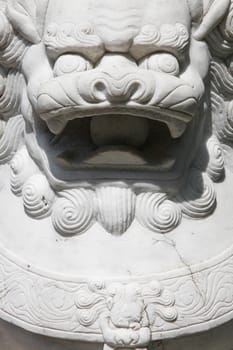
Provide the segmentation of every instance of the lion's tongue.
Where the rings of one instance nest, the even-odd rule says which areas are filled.
[[[84,161],[84,163],[95,166],[100,165],[128,166],[132,165],[141,166],[146,164],[143,154],[139,151],[129,146],[104,146],[98,148],[91,156]]]
[[[89,118],[78,118],[68,123],[66,130],[60,137],[58,144],[57,162],[61,165],[69,168],[84,167],[93,167],[97,169],[100,167],[112,167],[116,166],[125,168],[134,166],[138,167],[145,166],[161,169],[170,168],[174,162],[174,155],[169,153],[172,149],[173,140],[166,124],[145,118],[126,115],[109,115]],[[67,141],[70,147],[62,152],[60,150],[67,145]]]
[[[127,146],[138,148],[143,146],[147,139],[149,134],[149,124],[147,119],[141,117],[121,116],[114,115],[112,116],[92,117],[90,128],[92,140],[96,146],[100,147],[107,146],[114,146],[118,145]]]

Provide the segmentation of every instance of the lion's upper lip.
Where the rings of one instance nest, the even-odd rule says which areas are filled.
[[[173,137],[180,137],[194,114],[197,103],[197,99],[191,86],[177,77],[164,75],[166,74],[139,69],[128,72],[124,70],[117,73],[117,76],[113,76],[107,72],[96,69],[82,73],[68,74],[52,79],[43,85],[38,95],[37,106],[37,110],[40,115],[47,123],[49,128],[53,133],[58,134],[64,129],[68,121],[77,118],[88,117],[96,115],[110,114],[114,113],[145,117],[151,119],[158,120],[167,124]]]
[[[181,136],[184,132],[186,128],[187,124],[191,119],[190,115],[183,114],[178,112],[160,108],[158,107],[149,107],[131,106],[126,107],[119,105],[112,107],[102,107],[82,108],[78,107],[72,108],[68,108],[63,109],[61,114],[56,111],[51,111],[49,115],[46,119],[47,124],[49,128],[52,133],[57,134],[64,130],[68,122],[75,119],[80,118],[99,116],[117,115],[122,116],[127,115],[127,116],[147,118],[152,120],[156,120],[161,122],[167,125],[173,138],[177,138]]]

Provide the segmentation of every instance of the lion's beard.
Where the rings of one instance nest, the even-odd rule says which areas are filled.
[[[17,196],[22,196],[25,212],[34,219],[41,219],[50,216],[55,230],[65,236],[71,236],[81,234],[90,229],[96,223],[100,224],[110,234],[120,235],[127,231],[133,222],[137,221],[143,227],[154,232],[165,233],[172,231],[181,223],[183,216],[194,219],[200,219],[209,215],[214,211],[216,204],[216,198],[214,182],[219,180],[222,176],[224,171],[224,165],[221,147],[216,137],[212,136],[202,146],[206,151],[201,150],[189,171],[186,183],[181,187],[178,195],[172,196],[168,193],[145,189],[137,190],[122,183],[109,183],[86,187],[78,187],[56,191],[51,186],[48,179],[40,170],[29,154],[26,146],[22,146],[16,153],[11,162],[11,189]],[[206,157],[208,157],[208,165],[206,165]]]

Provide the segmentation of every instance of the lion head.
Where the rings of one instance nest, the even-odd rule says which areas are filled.
[[[142,226],[159,233],[167,233],[180,224],[183,216],[193,219],[200,219],[212,214],[218,202],[214,182],[224,181],[225,166],[230,168],[232,155],[233,125],[232,117],[233,69],[231,57],[233,53],[233,3],[229,0],[137,0],[133,1],[121,0],[107,2],[103,0],[85,0],[73,1],[71,7],[63,0],[8,0],[0,2],[0,61],[1,65],[0,104],[0,163],[11,165],[11,188],[14,194],[22,197],[26,213],[37,220],[50,215],[55,229],[62,235],[70,236],[84,233],[96,220],[111,234],[123,234],[136,219]]]

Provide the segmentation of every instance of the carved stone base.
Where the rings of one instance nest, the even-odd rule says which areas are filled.
[[[103,350],[103,344],[94,343],[94,344],[82,342],[74,342],[65,340],[50,338],[30,333],[3,321],[0,321],[1,350]],[[233,325],[232,321],[228,323],[207,332],[200,333],[190,336],[183,337],[171,340],[154,342],[149,345],[148,350],[224,350],[232,350],[233,338],[232,329]]]
[[[58,235],[52,227],[48,230],[50,220],[46,218],[36,222],[24,215],[20,199],[11,194],[7,185],[3,186],[1,192],[5,206],[1,208],[0,255],[0,318],[35,333],[57,338],[95,343],[105,343],[111,348],[117,349],[144,348],[153,341],[159,341],[200,332],[219,326],[233,318],[233,245],[231,209],[233,205],[232,180],[227,171],[225,181],[216,185],[216,190],[220,204],[216,210],[215,215],[191,225],[189,220],[184,220],[182,224],[170,234],[163,236],[145,229],[136,222],[125,235],[118,237],[110,235],[100,226],[96,225],[86,232],[85,239],[81,236],[67,239]],[[14,212],[7,211],[10,205],[14,206]],[[228,200],[228,207],[221,205]],[[224,216],[225,220],[220,226],[220,221]]]

